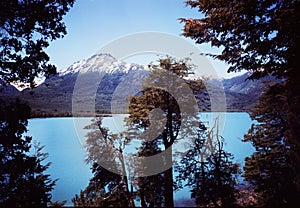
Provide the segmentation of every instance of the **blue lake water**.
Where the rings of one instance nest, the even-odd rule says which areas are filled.
[[[51,175],[52,179],[59,179],[52,193],[52,200],[57,201],[68,200],[67,205],[72,205],[71,200],[72,198],[88,185],[89,180],[92,176],[90,169],[90,166],[85,163],[86,154],[82,144],[84,140],[84,135],[88,132],[82,128],[91,123],[91,118],[44,118],[40,119],[30,119],[28,126],[29,131],[28,134],[34,138],[32,139],[41,143],[41,145],[45,145],[44,151],[49,153],[48,161],[52,163],[48,171]],[[254,150],[251,144],[241,142],[241,140],[249,128],[252,122],[248,114],[246,113],[224,113],[220,116],[222,117],[223,131],[220,131],[221,135],[225,138],[225,146],[226,150],[234,154],[235,160],[242,164],[244,163],[244,158],[250,155]],[[103,120],[103,125],[110,128],[112,132],[117,132],[123,130],[122,122],[124,115],[113,117],[105,117]],[[175,193],[175,198],[179,199],[190,196],[187,190],[183,190]],[[213,118],[212,113],[201,113],[201,120],[209,120]]]

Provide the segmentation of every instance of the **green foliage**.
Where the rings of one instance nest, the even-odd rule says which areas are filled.
[[[256,151],[251,156],[246,158],[244,178],[248,181],[255,187],[255,191],[259,193],[262,197],[258,204],[264,205],[266,207],[289,207],[294,204],[297,194],[293,181],[292,181],[296,173],[291,169],[291,159],[289,156],[290,146],[287,142],[286,133],[287,135],[287,126],[286,122],[287,118],[287,109],[286,96],[283,92],[284,86],[281,84],[276,84],[266,91],[260,99],[260,103],[256,107],[251,113],[251,118],[257,121],[257,124],[253,124],[249,132],[245,136],[244,141],[252,143]]]
[[[195,198],[197,206],[205,207],[209,206],[218,207],[235,207],[236,197],[236,193],[237,177],[240,172],[238,163],[232,163],[233,155],[225,151],[223,146],[224,144],[223,138],[218,133],[218,127],[216,126],[209,130],[201,123],[198,130],[198,134],[187,153],[183,157],[179,164],[175,167],[179,174],[176,178],[178,188],[182,188],[184,180],[186,182],[185,186],[191,187],[191,197]]]
[[[226,1],[220,0],[186,0],[187,5],[197,9],[205,16],[199,19],[185,18],[180,19],[184,24],[184,35],[193,39],[199,44],[206,43],[211,43],[212,46],[221,47],[223,52],[212,56],[218,59],[226,61],[230,66],[227,72],[238,71],[243,69],[254,72],[251,78],[256,78],[271,74],[279,77],[286,76],[292,59],[295,59],[295,55],[298,49],[296,44],[299,44],[299,34],[296,29],[300,27],[299,14],[300,2],[296,0],[252,0],[240,1],[230,0]]]
[[[30,154],[31,144],[31,137],[27,136],[23,137],[22,135],[27,131],[27,122],[30,112],[30,108],[24,104],[20,104],[18,101],[14,104],[3,106],[1,102],[0,111],[0,207],[45,207],[50,203],[51,195],[51,191],[55,184],[56,180],[51,180],[50,175],[43,173],[49,168],[50,162],[44,165],[43,161],[47,158],[48,154],[42,152],[43,147],[38,144],[33,144],[33,151],[32,155]]]
[[[47,63],[49,60],[49,56],[45,53],[44,49],[48,47],[50,41],[63,37],[66,33],[66,29],[64,24],[62,21],[63,16],[67,13],[74,2],[74,0],[45,0],[41,1],[33,0],[26,1],[22,0],[2,0],[0,3],[0,59],[0,79],[6,82],[18,81],[29,82],[34,86],[34,78],[43,75],[47,76],[56,73],[56,67]]]

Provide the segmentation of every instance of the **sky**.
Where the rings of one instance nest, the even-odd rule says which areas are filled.
[[[193,40],[186,38],[181,35],[183,27],[178,18],[182,17],[189,18],[199,18],[204,17],[197,10],[185,6],[184,0],[77,0],[73,6],[64,18],[68,33],[64,38],[51,42],[49,47],[46,51],[50,57],[50,62],[56,65],[59,70],[63,70],[75,62],[82,59],[86,59],[99,51],[103,47],[118,39],[138,33],[149,32],[156,32],[172,34],[186,40],[191,44],[196,45]],[[228,78],[237,74],[226,72],[227,65],[222,62],[210,59],[213,67],[217,72],[218,76]],[[212,48],[208,44],[204,45],[197,45],[202,52],[211,52],[216,53],[221,50],[216,48]],[[133,62],[140,62],[140,64],[148,64],[151,56],[149,59],[135,58]]]

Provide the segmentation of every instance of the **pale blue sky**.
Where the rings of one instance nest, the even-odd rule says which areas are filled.
[[[183,37],[181,34],[183,26],[177,18],[184,17],[191,17],[196,18],[202,15],[196,10],[185,6],[184,0],[77,0],[74,5],[64,19],[66,24],[68,33],[63,39],[57,40],[51,43],[47,51],[50,56],[50,61],[58,67],[58,71],[66,68],[76,61],[87,58],[96,53],[99,49],[112,41],[124,36],[136,33],[151,31],[168,33]],[[226,73],[226,65],[218,61],[213,61],[212,63],[220,77],[229,77],[235,75]],[[209,45],[199,46],[201,51],[206,52],[217,51],[217,49],[211,49]],[[195,43],[187,38],[191,43]]]

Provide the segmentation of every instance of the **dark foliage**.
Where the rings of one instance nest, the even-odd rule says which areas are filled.
[[[299,28],[299,15],[300,3],[296,0],[271,0],[259,1],[261,0],[242,1],[228,0],[230,1],[216,0],[187,0],[186,5],[196,8],[205,15],[202,19],[180,18],[184,25],[184,35],[193,39],[200,44],[205,43],[209,43],[213,46],[224,48],[221,53],[213,56],[218,59],[223,60],[230,64],[228,72],[244,70],[253,71],[252,78],[256,78],[271,74],[279,77],[286,76],[290,64],[290,60],[295,58],[296,53],[295,48],[296,44],[299,40],[299,34],[296,29]]]
[[[236,190],[237,181],[237,177],[240,172],[238,163],[233,163],[233,155],[225,151],[223,146],[224,144],[223,138],[218,133],[217,125],[208,131],[205,126],[201,124],[198,130],[198,134],[191,146],[190,150],[186,153],[176,168],[179,174],[176,178],[178,188],[182,188],[183,185],[187,186],[191,188],[191,197],[195,199],[198,206],[203,207],[235,207],[237,188]]]
[[[94,175],[87,187],[72,199],[74,206],[79,207],[86,206],[99,207],[133,207],[134,205],[132,187],[129,191],[129,183],[125,171],[125,163],[123,153],[124,148],[128,141],[122,134],[110,134],[107,129],[102,126],[102,118],[98,118],[91,124],[85,128],[92,130],[87,134],[86,149],[88,153],[87,160],[88,163],[92,163],[92,171]]]
[[[45,207],[50,203],[51,195],[51,191],[55,184],[55,179],[54,181],[50,179],[50,175],[44,173],[50,165],[50,163],[44,165],[43,162],[45,158],[47,158],[48,154],[42,152],[43,147],[41,147],[37,144],[34,144],[33,149],[34,153],[30,153],[31,143],[31,137],[27,136],[23,137],[22,135],[27,131],[27,120],[30,114],[30,108],[27,106],[18,102],[5,106],[0,103],[0,207]]]
[[[165,204],[164,199],[164,194],[165,196],[164,189],[164,173],[154,175],[150,176],[140,177],[137,178],[137,182],[139,198],[141,203],[141,207],[161,207]],[[143,144],[139,151],[138,156],[141,157],[146,157],[153,156],[153,155],[161,153],[161,149],[159,147],[159,140],[152,140],[154,141],[143,142]]]
[[[248,181],[255,187],[255,191],[261,195],[260,205],[264,205],[266,207],[291,207],[295,202],[297,195],[297,193],[292,181],[295,176],[295,172],[291,168],[291,159],[289,156],[290,147],[287,142],[286,136],[287,130],[287,109],[286,96],[283,92],[284,86],[281,84],[277,84],[269,88],[260,98],[260,102],[251,113],[251,118],[257,121],[257,124],[253,124],[249,132],[245,136],[244,141],[252,143],[256,151],[251,156],[246,158],[244,178]]]
[[[127,197],[123,187],[122,178],[120,175],[111,172],[102,167],[98,163],[94,163],[92,167],[92,171],[94,175],[85,189],[81,191],[79,195],[76,194],[72,201],[75,207],[128,207],[128,201],[126,201]]]
[[[299,198],[300,192],[300,141],[299,137],[300,133],[299,123],[300,117],[300,89],[299,62],[300,34],[297,29],[300,28],[300,0],[251,0],[239,1],[231,0],[227,1],[219,0],[189,0],[185,3],[193,8],[197,8],[205,17],[198,19],[181,19],[184,24],[184,35],[193,39],[198,43],[209,43],[213,46],[221,47],[223,52],[211,56],[229,63],[228,72],[237,71],[244,69],[252,72],[250,78],[255,79],[263,77],[267,75],[271,75],[284,79],[285,85],[281,88],[286,96],[286,100],[281,102],[282,107],[277,111],[284,111],[285,105],[287,115],[285,124],[280,124],[280,129],[286,127],[285,137],[286,145],[283,149],[278,150],[281,154],[285,154],[285,149],[289,147],[288,156],[288,161],[291,169],[286,170],[285,174],[289,175],[289,172],[293,172],[294,177],[290,186],[290,190],[295,190],[295,193],[290,196],[290,200],[295,201]],[[267,125],[260,132],[267,135],[273,130],[271,125]],[[271,135],[266,139],[276,141],[280,136],[280,132],[276,131],[276,135]],[[273,114],[273,121],[279,118],[277,114]],[[271,193],[275,191],[270,188],[264,191]],[[257,135],[260,139],[264,135]],[[275,194],[272,198],[276,198]]]
[[[193,103],[189,103],[188,95],[182,92],[184,88],[188,88],[194,91],[200,91],[205,87],[201,81],[192,81],[185,79],[191,72],[191,67],[187,62],[187,60],[180,60],[180,61],[167,57],[167,58],[159,60],[159,64],[150,66],[152,70],[143,84],[144,90],[138,95],[132,97],[130,98],[128,125],[137,131],[145,131],[142,138],[139,139],[151,140],[156,139],[156,145],[160,145],[160,150],[164,151],[172,149],[172,146],[178,137],[180,129],[189,129],[189,132],[185,132],[185,134],[190,134],[195,124],[198,118],[190,116],[187,120],[181,117],[186,113],[181,110],[194,108]],[[164,199],[164,206],[169,207],[174,207],[173,186],[173,169],[172,167],[163,172],[164,181],[163,185]],[[158,87],[161,82],[167,83],[170,91]],[[166,156],[165,160],[172,163],[172,151],[170,151],[170,154]],[[180,94],[180,98],[176,98],[171,94],[175,91]],[[152,147],[147,150],[153,153],[158,152]],[[148,87],[150,82],[150,85],[157,83],[157,86],[153,87]],[[180,83],[176,81],[177,78],[184,81]],[[172,75],[176,77],[176,79],[172,78]]]
[[[63,37],[66,33],[66,28],[62,20],[63,16],[67,13],[74,2],[74,0],[45,0],[41,1],[35,0],[1,0],[0,5],[0,79],[5,82],[19,81],[31,83],[32,87],[34,84],[34,78],[43,75],[48,76],[56,72],[56,67],[48,63],[50,57],[45,53],[44,49],[48,47],[50,41]]]

